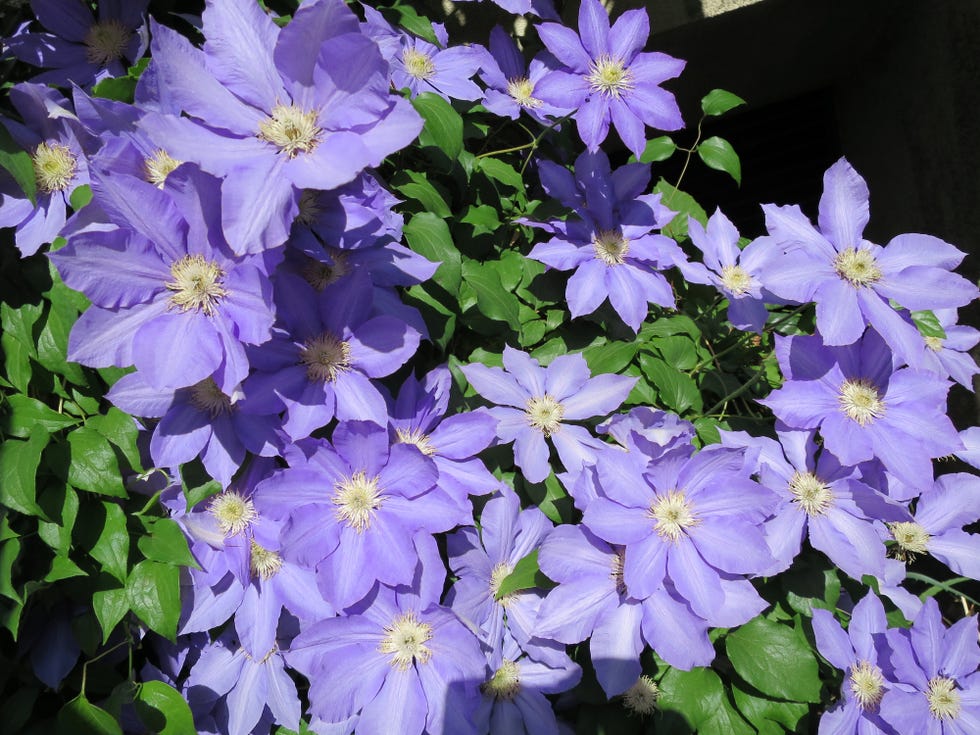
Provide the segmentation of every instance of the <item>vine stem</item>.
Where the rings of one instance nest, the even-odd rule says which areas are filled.
[[[936,590],[942,590],[948,592],[968,601],[976,607],[980,607],[980,602],[967,595],[959,590],[955,589],[955,586],[963,582],[971,580],[965,577],[956,577],[946,582],[940,581],[923,574],[914,572],[907,572],[906,577],[913,580],[923,582],[931,585],[931,589],[928,589],[919,596],[923,599],[934,595]]]
[[[739,387],[721,399],[713,406],[702,415],[709,415],[713,414],[725,405],[730,401],[742,395],[752,387],[764,376],[766,372],[765,368],[761,368],[757,373]]]
[[[750,333],[744,333],[736,342],[708,358],[698,362],[687,374],[693,374],[697,372],[738,348],[744,344],[746,337],[749,337]],[[790,312],[784,315],[771,324],[766,326],[763,331],[767,333],[775,331],[781,325],[802,311],[808,304],[802,304]]]

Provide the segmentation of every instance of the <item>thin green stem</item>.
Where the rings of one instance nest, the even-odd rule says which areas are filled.
[[[163,490],[159,490],[151,496],[141,510],[135,513],[136,516],[141,516],[148,512],[157,502]]]
[[[954,588],[959,583],[973,581],[965,577],[957,577],[945,582],[930,577],[921,573],[907,572],[905,577],[928,584],[932,587],[919,595],[921,599],[933,596],[937,590],[942,590],[967,600],[976,607],[980,607],[980,602],[960,591]]]
[[[720,400],[716,404],[706,411],[703,415],[709,415],[713,414],[732,400],[742,395],[752,388],[759,380],[765,376],[766,370],[762,368],[748,380],[736,389]]]
[[[679,189],[680,184],[685,174],[690,162],[692,156],[700,141],[702,133],[702,127],[705,117],[703,114],[698,123],[696,136],[695,140],[690,149],[680,149],[686,151],[686,157],[682,169],[674,186],[675,190]],[[668,207],[670,203],[670,196],[663,204]]]

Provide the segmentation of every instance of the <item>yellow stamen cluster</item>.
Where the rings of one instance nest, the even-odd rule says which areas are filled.
[[[315,149],[319,142],[322,131],[318,124],[316,111],[306,111],[295,105],[280,105],[274,107],[270,116],[259,123],[258,137],[274,145],[292,159],[300,153],[308,153]]]
[[[86,48],[86,60],[90,63],[103,67],[122,57],[134,33],[118,20],[112,19],[93,24],[83,40],[83,44]]]
[[[351,365],[351,350],[348,342],[340,339],[330,333],[326,332],[306,341],[300,352],[300,364],[306,366],[308,378],[312,381],[327,382],[335,382],[339,374],[349,370]]]
[[[331,501],[336,507],[335,512],[338,519],[360,534],[369,527],[375,512],[382,505],[384,498],[378,486],[378,476],[369,478],[364,471],[359,470],[336,483]]]
[[[699,524],[700,520],[693,511],[691,503],[686,498],[685,493],[681,490],[672,490],[665,495],[658,497],[648,511],[648,517],[656,521],[654,528],[657,534],[666,541],[674,543],[680,540],[682,536],[686,534],[686,530]]]
[[[953,719],[958,716],[961,708],[961,695],[955,688],[957,682],[947,677],[936,676],[929,681],[926,695],[929,705],[930,714],[937,720]]]
[[[883,276],[882,272],[878,266],[873,253],[866,249],[848,248],[838,253],[833,262],[834,271],[842,278],[856,287],[868,286],[880,280]]]
[[[402,55],[402,60],[407,74],[419,80],[425,80],[431,77],[435,72],[435,66],[430,55],[412,48],[406,48]]]
[[[227,537],[239,534],[246,530],[250,524],[258,519],[258,514],[251,499],[245,498],[233,491],[225,491],[211,498],[207,511],[214,517],[221,532]]]
[[[635,87],[633,72],[625,66],[622,60],[614,58],[608,55],[603,55],[592,61],[589,72],[586,76],[586,80],[592,92],[618,98],[624,93],[628,92]]]
[[[860,708],[864,710],[872,710],[879,704],[884,694],[884,677],[881,668],[863,659],[850,669],[849,686]]]
[[[145,159],[144,164],[144,175],[146,180],[159,188],[163,188],[167,176],[183,163],[171,157],[164,149],[157,149],[152,156]]]
[[[541,100],[533,97],[534,85],[527,77],[518,77],[507,80],[507,94],[520,106],[527,109],[534,109],[539,107],[543,104]]]
[[[925,345],[928,349],[934,352],[940,352],[944,347],[944,340],[941,338],[932,336],[928,336],[924,338]]]
[[[897,557],[905,561],[911,561],[918,554],[923,554],[927,553],[930,536],[926,529],[916,522],[895,522],[888,525],[889,531],[899,547]]]
[[[547,393],[542,396],[530,398],[527,402],[525,408],[526,421],[531,427],[543,433],[546,437],[550,436],[560,430],[561,424],[565,411],[564,406]]]
[[[431,625],[419,621],[414,612],[407,612],[397,617],[388,625],[383,628],[385,636],[378,648],[379,652],[393,655],[389,662],[393,667],[403,671],[407,670],[414,662],[425,664],[431,659],[432,651],[425,644],[432,639],[432,630]]]
[[[212,316],[221,300],[227,296],[229,292],[222,285],[224,271],[216,262],[207,260],[201,255],[187,255],[171,264],[170,270],[173,281],[166,283],[165,287],[174,293],[169,300],[170,307],[179,309],[184,312],[194,309],[204,312],[208,316]]]
[[[791,478],[789,484],[789,491],[793,497],[793,502],[808,515],[813,516],[823,515],[834,504],[834,494],[830,487],[812,473],[796,471]]]
[[[480,685],[481,691],[485,694],[500,700],[509,701],[514,699],[520,690],[520,668],[516,662],[505,659],[489,680]]]
[[[727,265],[722,268],[721,277],[722,284],[733,296],[740,296],[750,291],[752,278],[750,274],[740,266],[736,265]]]
[[[629,251],[630,241],[617,231],[600,231],[593,236],[592,245],[596,257],[608,266],[620,265],[625,262],[625,258]]]
[[[57,143],[51,143],[43,142],[37,146],[32,156],[32,164],[37,188],[40,192],[48,194],[58,191],[66,190],[75,176],[77,165],[77,158],[67,146]]]
[[[838,400],[842,411],[850,418],[860,425],[865,426],[884,415],[886,407],[880,396],[878,389],[868,380],[862,379],[846,379],[840,387]]]
[[[429,436],[418,429],[408,430],[398,428],[396,431],[397,442],[414,445],[426,456],[431,456],[436,453],[436,448],[431,444],[431,440]]]
[[[250,541],[250,571],[253,576],[261,578],[263,580],[267,580],[274,576],[281,568],[283,564],[283,560],[277,552],[266,549],[253,540]]]
[[[489,587],[491,598],[503,607],[507,607],[514,597],[514,592],[502,596],[499,600],[496,599],[503,581],[513,571],[513,567],[503,562],[495,565],[491,572],[490,582]]]

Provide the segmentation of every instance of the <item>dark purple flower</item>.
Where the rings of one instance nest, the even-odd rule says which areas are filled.
[[[542,80],[538,88],[540,98],[558,107],[578,108],[575,115],[580,137],[591,151],[596,151],[607,135],[610,123],[615,126],[622,140],[635,155],[640,156],[645,146],[645,125],[670,132],[684,126],[674,95],[661,88],[661,83],[680,74],[686,63],[662,53],[641,53],[649,35],[649,19],[645,10],[627,10],[610,29],[608,13],[598,0],[582,0],[579,13],[579,35],[557,23],[543,23],[537,30],[546,47],[564,66]]]

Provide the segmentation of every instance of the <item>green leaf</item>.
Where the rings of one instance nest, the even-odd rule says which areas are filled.
[[[36,204],[36,179],[31,156],[18,145],[4,126],[0,125],[0,166],[8,171],[32,204]]]
[[[90,556],[101,564],[103,570],[125,584],[129,571],[129,557],[130,537],[127,528],[126,516],[122,508],[116,503],[103,501],[102,505],[105,511],[105,521],[98,539],[95,544],[89,552]]]
[[[714,136],[703,141],[697,148],[697,152],[706,165],[714,169],[728,173],[740,186],[741,180],[741,167],[739,157],[727,140]]]
[[[419,140],[421,145],[434,145],[443,151],[450,159],[455,160],[463,149],[463,119],[445,99],[432,92],[424,92],[411,100],[412,104],[425,121]]]
[[[809,709],[806,704],[764,699],[745,692],[737,686],[733,686],[732,691],[737,708],[759,731],[760,735],[783,735],[787,730],[791,732],[804,731],[797,729],[797,725],[801,719],[807,715]]]
[[[481,314],[487,318],[505,322],[515,331],[520,331],[520,305],[515,295],[511,292],[504,289],[496,272],[473,260],[467,260],[462,266],[463,279],[474,289]]]
[[[37,341],[37,359],[40,364],[53,372],[64,376],[74,383],[80,385],[84,384],[86,380],[84,372],[78,364],[67,360],[67,345],[70,331],[79,314],[70,302],[59,298],[51,301],[51,307],[47,312],[44,324]]]
[[[57,553],[63,555],[68,555],[72,541],[72,531],[79,511],[79,500],[78,495],[74,489],[64,484],[53,483],[49,485],[38,499],[39,505],[50,513],[53,518],[59,518],[61,522],[49,522],[41,520],[38,524],[38,536]]]
[[[23,601],[13,585],[13,568],[20,554],[21,544],[20,539],[16,537],[0,541],[0,595],[19,603]]]
[[[707,223],[707,213],[690,195],[674,187],[662,178],[654,188],[653,192],[662,194],[661,204],[678,213],[673,220],[662,229],[663,234],[676,240],[687,238],[688,226],[688,216],[692,217],[703,225]]]
[[[389,9],[391,13],[396,13],[398,17],[395,22],[402,27],[411,33],[436,46],[440,45],[433,29],[431,21],[427,18],[418,14],[412,6],[408,5],[399,5]]]
[[[947,335],[945,331],[934,312],[927,310],[911,312],[911,316],[922,337],[931,337],[945,340]]]
[[[139,471],[143,469],[139,451],[136,444],[139,433],[139,429],[132,417],[115,407],[110,407],[107,413],[91,416],[86,422],[86,427],[94,429],[114,445],[120,449],[133,470]]]
[[[13,439],[5,441],[0,446],[0,503],[10,509],[29,515],[38,516],[46,520],[50,520],[36,502],[36,475],[43,449],[48,443],[50,435],[42,429],[38,429],[25,441]]]
[[[78,423],[78,419],[58,413],[40,401],[22,394],[14,394],[8,397],[10,412],[5,421],[3,429],[6,434],[21,438],[27,438],[36,428],[50,433],[53,433]]]
[[[657,338],[652,341],[652,347],[656,349],[667,363],[678,370],[690,370],[698,363],[697,344],[688,336],[682,334]]]
[[[524,193],[525,188],[522,176],[514,167],[499,159],[492,157],[477,158],[476,169],[482,172],[488,177],[492,179]]]
[[[104,590],[98,590],[93,593],[92,602],[94,611],[103,633],[102,643],[106,642],[113,631],[129,610],[127,591],[124,587],[120,587]]]
[[[806,639],[794,629],[761,617],[757,617],[728,635],[726,641],[726,651],[737,673],[749,684],[762,693],[772,697],[801,702],[819,702],[821,685],[817,661]]]
[[[53,558],[50,570],[44,578],[45,582],[54,582],[70,578],[81,576],[87,576],[87,573],[66,556],[57,555]]]
[[[91,200],[93,195],[90,185],[85,185],[77,186],[72,192],[69,199],[70,204],[73,210],[77,211],[87,205]]]
[[[451,215],[450,207],[440,193],[427,179],[424,174],[412,171],[405,171],[399,173],[392,181],[393,188],[408,199],[414,199],[420,203],[424,211],[430,212],[439,217],[446,218]]]
[[[177,622],[180,614],[180,598],[179,569],[174,566],[150,560],[145,560],[135,565],[127,581],[126,587],[129,606],[137,616],[153,630],[172,641],[175,639]]]
[[[724,685],[718,675],[712,669],[696,668],[690,671],[671,669],[661,678],[658,706],[663,711],[675,711],[681,714],[699,735],[754,735],[755,731],[732,707],[728,700]]]
[[[454,244],[448,226],[444,220],[431,213],[415,214],[403,227],[404,234],[412,250],[435,262],[441,263],[432,280],[452,295],[457,295],[461,281],[461,256]]]
[[[183,696],[162,681],[146,681],[139,687],[134,703],[135,708],[140,719],[148,729],[160,735],[184,735],[196,731],[190,709]]]
[[[744,99],[730,92],[720,89],[714,89],[701,99],[701,103],[702,109],[705,115],[714,116],[720,115],[746,103]]]
[[[593,375],[605,373],[618,373],[630,363],[635,355],[639,346],[637,341],[615,341],[608,342],[585,349],[582,354],[586,361]]]
[[[540,570],[538,564],[538,549],[534,550],[517,562],[511,572],[501,581],[494,598],[499,601],[508,595],[518,591],[539,587],[549,587],[553,584]]]
[[[137,79],[127,75],[123,77],[113,77],[105,79],[97,84],[92,89],[92,96],[127,103],[133,102]]]
[[[701,392],[693,379],[689,376],[668,364],[664,360],[643,354],[640,358],[641,368],[659,394],[661,403],[680,414],[692,408],[700,412],[703,408]]]
[[[639,158],[639,162],[645,164],[662,161],[670,158],[676,149],[676,145],[672,139],[668,136],[661,136],[647,142],[644,150]]]
[[[460,220],[461,222],[472,225],[474,229],[474,235],[493,234],[500,228],[501,224],[496,209],[488,205],[480,205],[478,206],[470,205],[465,214]]]
[[[90,703],[84,696],[80,695],[60,710],[57,717],[57,732],[61,735],[123,735],[123,731],[112,715]]]
[[[180,527],[174,520],[164,518],[145,521],[146,528],[150,535],[143,535],[138,538],[137,545],[146,558],[170,564],[199,568],[196,561],[188,548],[187,539]]]
[[[127,498],[127,492],[123,484],[116,454],[107,439],[95,429],[84,426],[71,432],[68,437],[71,453],[71,459],[68,468],[68,482],[79,489],[116,497]]]

